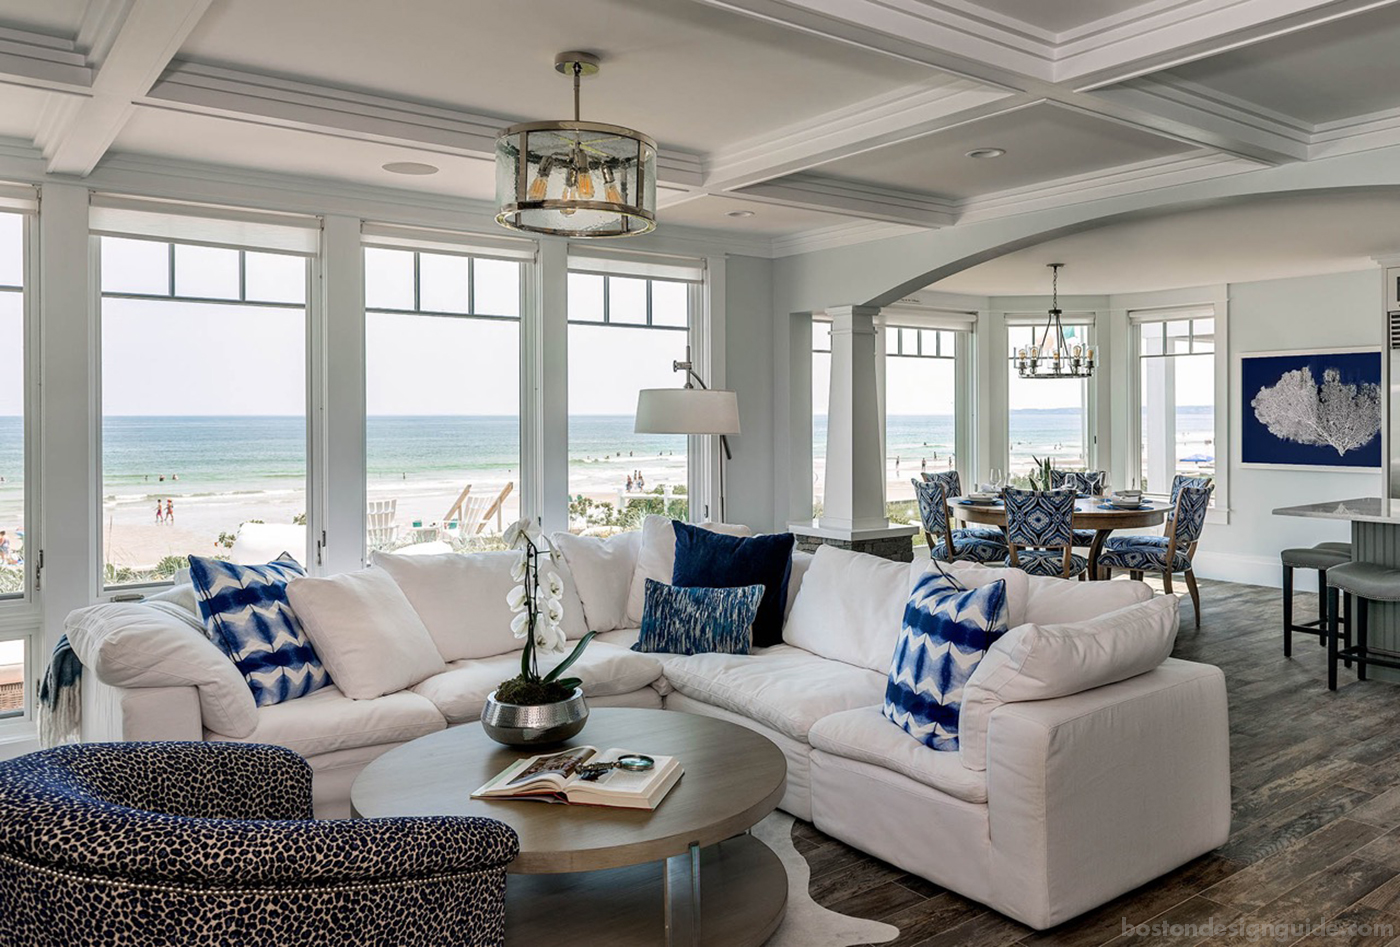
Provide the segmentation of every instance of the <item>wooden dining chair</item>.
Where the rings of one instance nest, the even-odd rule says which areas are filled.
[[[943,481],[934,480],[911,480],[916,492],[925,539],[932,557],[944,561],[964,560],[984,563],[1001,561],[1006,557],[1008,549],[1003,532],[995,527],[949,528],[953,521],[948,506],[949,497]]]
[[[1073,553],[1073,515],[1077,498],[1074,490],[1058,490],[1043,492],[1007,488],[1003,494],[1006,511],[1006,532],[1008,543],[1007,565],[1021,569],[1033,575],[1069,578],[1084,575],[1088,564],[1087,558]]]
[[[1164,591],[1171,595],[1173,574],[1182,572],[1194,607],[1196,627],[1200,627],[1200,596],[1192,564],[1203,528],[1213,487],[1182,484],[1178,487],[1171,517],[1167,520],[1165,535],[1133,535],[1108,538],[1097,560],[1101,578],[1111,578],[1113,569],[1128,570],[1136,578],[1149,571],[1162,575]]]

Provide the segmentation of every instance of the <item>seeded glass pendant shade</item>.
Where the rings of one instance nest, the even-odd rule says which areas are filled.
[[[655,141],[642,133],[620,126],[579,120],[579,88],[581,77],[598,72],[598,58],[584,52],[565,52],[556,57],[556,69],[574,79],[575,120],[521,123],[502,130],[496,144],[497,222],[510,229],[570,237],[619,237],[650,232],[655,226]]]

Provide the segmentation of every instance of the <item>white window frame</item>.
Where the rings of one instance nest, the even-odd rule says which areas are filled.
[[[94,333],[91,374],[94,380],[92,418],[96,495],[91,498],[95,508],[96,543],[90,554],[95,562],[93,600],[98,601],[134,600],[172,585],[171,580],[110,586],[105,583],[104,476],[102,430],[105,413],[102,367],[103,359],[104,298],[143,299],[155,302],[185,302],[201,305],[254,306],[260,308],[304,309],[305,381],[307,548],[301,552],[308,572],[318,574],[324,553],[325,437],[323,419],[324,357],[324,315],[319,292],[320,256],[274,249],[129,233],[93,231],[89,236],[89,264]],[[303,303],[248,302],[244,299],[211,299],[175,294],[174,245],[211,246],[243,252],[281,253],[299,257],[305,261],[305,299]],[[103,293],[101,273],[101,240],[106,237],[170,244],[169,295],[122,292]],[[240,279],[240,296],[247,295]]]
[[[1014,332],[1030,327],[1043,332],[1047,317],[1044,312],[1005,312],[1006,344],[1005,363],[1007,367],[1006,383],[1003,393],[1003,422],[1008,435],[1003,440],[1000,461],[1001,468],[1009,474],[1010,458],[1009,413],[1011,409],[1009,394],[1011,379],[1016,370],[1011,352]],[[1084,413],[1082,438],[1086,449],[1086,470],[1106,470],[1098,437],[1099,426],[1098,419],[1099,375],[1097,371],[1082,381]],[[1095,310],[1066,310],[1062,317],[1064,325],[1087,326],[1086,344],[1097,349],[1098,364],[1106,362],[1106,354],[1100,342],[1099,313]]]
[[[0,641],[23,640],[25,661],[23,672],[26,691],[23,714],[0,719],[0,745],[28,741],[34,738],[37,685],[43,666],[44,637],[41,608],[42,576],[40,565],[42,550],[41,465],[40,385],[39,306],[38,214],[25,213],[23,232],[23,317],[24,411],[23,434],[24,453],[25,585],[22,594],[0,600]]]
[[[1128,461],[1127,482],[1134,487],[1140,485],[1142,466],[1141,326],[1193,317],[1204,318],[1206,309],[1214,314],[1214,444],[1216,448],[1216,469],[1213,475],[1214,490],[1206,522],[1214,524],[1229,524],[1229,455],[1222,453],[1222,445],[1229,445],[1229,417],[1231,409],[1229,379],[1228,299],[1223,287],[1214,295],[1192,295],[1176,298],[1179,294],[1151,294],[1133,299],[1137,304],[1125,308],[1128,324],[1128,367],[1127,390],[1129,402],[1125,430],[1128,441],[1126,456]],[[1168,490],[1153,496],[1168,497]]]

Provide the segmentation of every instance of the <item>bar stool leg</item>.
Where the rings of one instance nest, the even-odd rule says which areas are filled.
[[[1284,564],[1282,577],[1283,617],[1284,628],[1283,637],[1283,652],[1286,658],[1292,655],[1293,601],[1293,567]]]
[[[1358,647],[1358,656],[1356,660],[1358,680],[1363,681],[1367,680],[1367,660],[1368,614],[1369,604],[1367,599],[1361,597],[1357,606],[1356,643]],[[1350,637],[1350,630],[1347,635]]]
[[[1326,591],[1329,613],[1329,621],[1326,635],[1328,655],[1328,689],[1334,692],[1337,688],[1337,656],[1338,616],[1338,590],[1329,586]]]
[[[1326,592],[1327,585],[1325,568],[1317,570],[1318,578],[1318,608],[1319,612],[1318,625],[1320,631],[1319,638],[1319,646],[1324,646],[1325,642],[1324,637],[1328,619]]]

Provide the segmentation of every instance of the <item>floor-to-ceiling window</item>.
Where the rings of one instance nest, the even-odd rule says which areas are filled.
[[[503,528],[518,518],[521,497],[520,404],[520,362],[522,266],[518,261],[462,254],[370,246],[365,248],[367,540],[368,548],[391,549],[429,542],[445,542],[460,550],[498,546]]]
[[[569,518],[571,530],[633,528],[648,511],[688,519],[687,437],[633,433],[639,389],[681,387],[685,377],[673,370],[673,362],[685,359],[692,320],[693,282],[596,272],[571,271],[568,276],[568,420]]]
[[[956,469],[957,333],[951,330],[892,325],[886,325],[884,366],[885,454],[887,515],[897,522],[918,523],[918,515],[911,480],[927,473]]]
[[[1050,459],[1056,468],[1075,470],[1088,469],[1095,461],[1090,425],[1090,381],[1073,378],[1020,378],[1015,364],[1019,352],[1035,346],[1041,351],[1052,351],[1054,339],[1046,340],[1044,316],[1030,320],[1008,317],[1009,358],[1008,415],[1008,470],[998,471],[1011,482],[1024,486],[1036,460]],[[1065,339],[1070,348],[1092,346],[1092,317],[1067,313],[1064,319]],[[993,470],[976,471],[979,478],[990,475]]]
[[[253,526],[244,541],[277,544],[302,562],[307,562],[307,311],[308,257],[304,255],[101,235],[102,495],[101,560],[107,587],[168,580],[190,555],[229,555],[243,526]]]
[[[1215,321],[1213,308],[1199,308],[1130,313],[1138,357],[1139,436],[1138,440],[1140,488],[1152,494],[1168,494],[1175,475],[1213,475],[1216,470],[1215,417]]]
[[[25,234],[28,218],[19,213],[0,213],[0,600],[20,600],[25,596],[28,568],[25,477],[26,457],[25,445],[26,369],[24,276],[26,259]],[[0,729],[9,721],[18,724],[26,716],[30,684],[32,627],[0,628]]]

